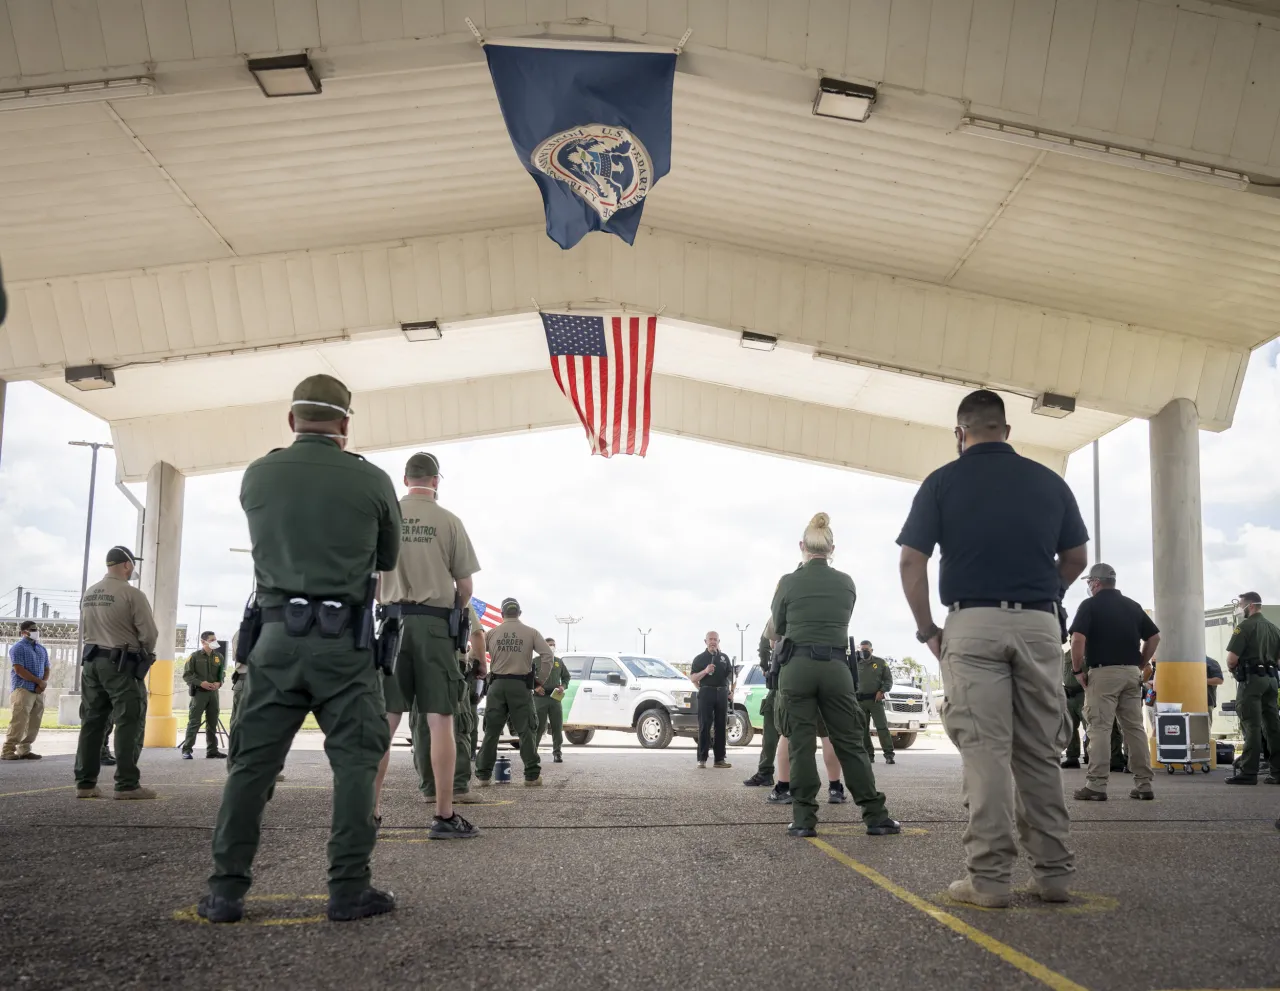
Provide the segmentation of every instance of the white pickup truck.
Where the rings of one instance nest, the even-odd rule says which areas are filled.
[[[597,730],[634,731],[641,745],[649,749],[664,749],[675,736],[696,737],[698,728],[696,709],[692,703],[697,689],[688,678],[659,658],[643,655],[578,651],[560,655],[571,676],[562,701],[565,737],[573,745],[586,745]]]

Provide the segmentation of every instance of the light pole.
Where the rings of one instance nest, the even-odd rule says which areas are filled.
[[[87,578],[96,483],[96,470],[99,448],[114,449],[113,445],[98,442],[70,441],[69,446],[87,447],[92,449],[91,467],[86,524],[86,528],[80,596],[81,607],[87,587]],[[73,693],[79,693],[81,666],[79,662],[83,654],[83,645],[84,641],[83,624],[84,615],[82,608],[78,611],[80,618],[77,624],[77,649],[74,661],[73,686]]]
[[[1101,523],[1100,500],[1100,468],[1099,443],[1097,439],[1092,443],[1093,451],[1094,523],[1093,544],[1096,564],[1101,562]]]
[[[186,604],[187,608],[198,608],[197,639],[203,631],[203,624],[202,620],[203,614],[203,610],[207,608],[214,610],[219,607],[215,604]]]
[[[570,637],[571,627],[582,621],[583,617],[574,617],[570,615],[556,617],[557,622],[566,626],[566,639],[565,652],[568,653],[570,649]]]
[[[642,637],[642,653],[647,653],[647,636],[652,632],[651,628],[647,630],[641,630],[637,628],[638,632]]]
[[[745,633],[750,625],[749,623],[744,626],[734,623],[740,634],[740,651],[738,660],[740,665],[745,664],[745,655],[744,651]]]

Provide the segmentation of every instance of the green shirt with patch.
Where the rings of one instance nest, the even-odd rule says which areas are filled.
[[[814,558],[780,579],[772,603],[772,619],[777,636],[788,638],[797,645],[843,647],[847,649],[849,623],[856,599],[856,588],[850,576],[830,566],[824,558]]]
[[[863,694],[869,694],[877,692],[888,692],[893,686],[893,676],[889,665],[882,659],[874,655],[867,659],[863,659],[860,653],[857,661],[858,693]]]
[[[1236,654],[1242,664],[1275,664],[1280,651],[1280,630],[1259,612],[1244,618],[1235,629],[1227,647],[1227,652]]]
[[[317,434],[299,434],[291,446],[272,451],[248,466],[243,477],[240,496],[250,530],[259,604],[278,607],[294,596],[336,600],[356,607],[363,604],[370,574],[394,569],[401,546],[401,516],[393,485],[386,473],[357,455],[344,452],[333,439]]]

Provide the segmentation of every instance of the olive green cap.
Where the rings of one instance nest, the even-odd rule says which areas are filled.
[[[438,459],[432,454],[424,452],[417,452],[407,460],[405,471],[406,477],[413,478],[427,478],[436,477],[441,474]]]
[[[350,416],[351,393],[344,384],[335,377],[325,374],[317,374],[302,380],[294,389],[291,407],[296,419],[311,422],[318,422],[338,420]]]

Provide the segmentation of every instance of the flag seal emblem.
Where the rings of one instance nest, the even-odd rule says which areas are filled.
[[[550,136],[536,146],[530,158],[534,168],[546,175],[565,184],[600,215],[602,221],[606,221],[615,213],[641,202],[647,194],[653,182],[653,162],[642,142],[627,128],[594,123],[572,128]]]

